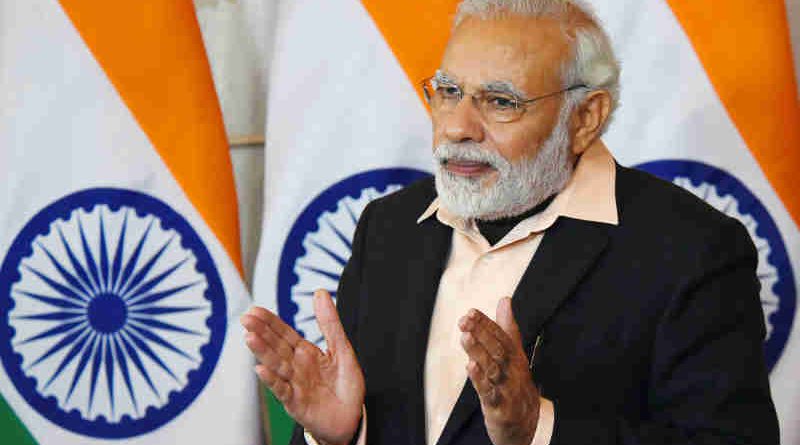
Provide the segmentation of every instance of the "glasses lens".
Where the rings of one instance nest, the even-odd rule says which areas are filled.
[[[491,92],[481,92],[471,96],[474,104],[487,122],[496,122],[501,123],[512,122],[520,118],[525,111],[525,106],[517,97],[508,94]],[[458,85],[434,79],[428,79],[422,85],[425,97],[434,113],[446,113],[454,110],[465,94]]]
[[[519,118],[524,111],[524,105],[515,97],[510,95],[499,93],[488,92],[483,94],[476,98],[482,113],[487,120],[503,123],[513,121]]]
[[[447,111],[451,110],[457,105],[461,98],[461,90],[457,85],[447,84],[432,79],[425,82],[423,86],[426,98],[431,106],[432,110],[437,112],[442,111]]]

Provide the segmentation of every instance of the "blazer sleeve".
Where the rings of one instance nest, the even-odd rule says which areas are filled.
[[[352,243],[352,254],[344,269],[337,288],[336,299],[337,311],[347,336],[358,356],[359,348],[357,342],[357,326],[359,302],[362,295],[361,289],[363,273],[363,269],[369,220],[373,203],[366,206],[359,219]],[[304,437],[304,428],[296,423],[289,445],[307,445]],[[356,444],[358,436],[357,433],[350,445]]]
[[[555,423],[552,444],[615,444],[638,445],[681,444],[756,444],[773,445],[779,443],[777,416],[771,399],[763,350],[765,329],[759,295],[760,284],[756,276],[757,256],[750,237],[741,224],[731,219],[717,238],[706,246],[705,267],[699,266],[696,274],[682,285],[661,317],[653,347],[653,360],[647,390],[647,419],[636,424],[612,413],[587,412],[583,407],[555,403]]]

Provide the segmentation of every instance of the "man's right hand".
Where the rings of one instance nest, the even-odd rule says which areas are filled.
[[[259,377],[283,404],[287,412],[319,442],[332,445],[347,444],[354,436],[359,426],[365,391],[364,379],[354,351],[347,338],[330,295],[325,290],[317,290],[314,296],[314,308],[316,317],[327,344],[328,351],[324,352],[301,336],[274,314],[260,307],[253,307],[240,320],[247,330],[246,343],[260,363],[255,369]]]

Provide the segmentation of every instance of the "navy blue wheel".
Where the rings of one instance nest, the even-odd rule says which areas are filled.
[[[76,433],[99,438],[126,438],[148,433],[172,420],[194,401],[205,386],[216,365],[224,342],[226,323],[226,300],[218,271],[205,245],[186,220],[162,201],[140,192],[120,189],[100,188],[83,190],[60,199],[37,213],[18,233],[0,269],[0,358],[16,389],[35,410],[53,422]]]
[[[398,190],[412,182],[431,175],[419,170],[396,168],[368,171],[351,176],[331,186],[316,197],[303,211],[293,225],[282,251],[279,267],[277,297],[279,314],[284,321],[294,327],[310,341],[324,348],[325,344],[314,315],[312,304],[313,292],[317,289],[327,289],[335,299],[337,286],[343,270],[352,253],[352,240],[358,219],[368,202]]]

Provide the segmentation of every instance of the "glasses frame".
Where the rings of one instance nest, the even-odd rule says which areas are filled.
[[[530,99],[514,98],[517,103],[520,110],[519,115],[510,120],[504,121],[493,119],[492,121],[499,123],[509,123],[514,122],[522,118],[529,106],[538,101],[561,94],[583,88],[591,88],[585,84],[576,84],[560,90],[542,95]],[[451,84],[459,88],[457,106],[468,94],[472,99],[473,105],[479,110],[485,119],[489,120],[482,109],[477,103],[478,97],[486,94],[486,90],[476,93],[466,93],[463,87],[457,84]],[[421,81],[420,86],[423,92],[423,97],[433,110],[432,97],[427,87],[437,76],[431,76]]]

